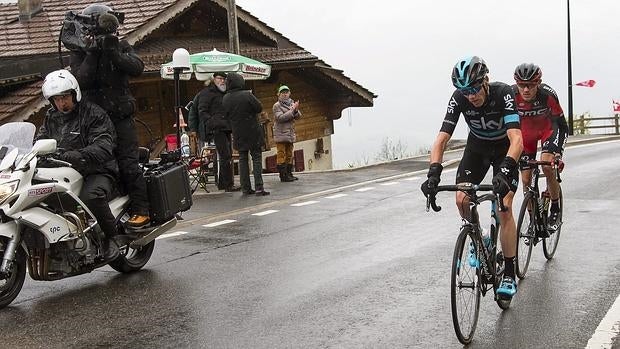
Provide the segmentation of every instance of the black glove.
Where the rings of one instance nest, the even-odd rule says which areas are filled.
[[[80,169],[84,167],[86,162],[82,155],[79,151],[71,150],[73,151],[67,151],[61,154],[60,153],[59,159],[63,161],[65,161],[71,163],[74,168],[79,169]]]
[[[440,178],[443,167],[440,163],[432,163],[429,168],[427,175],[428,179],[424,182],[423,182],[421,186],[421,190],[426,198],[430,195],[435,193],[435,189],[440,182]]]
[[[517,164],[515,160],[510,157],[506,157],[501,164],[498,173],[494,176],[492,181],[493,187],[493,191],[498,194],[502,197],[506,196],[511,190],[510,182],[510,178],[513,177],[512,174],[517,171]]]

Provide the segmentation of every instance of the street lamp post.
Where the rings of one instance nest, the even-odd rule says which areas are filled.
[[[173,56],[172,63],[174,74],[175,105],[174,109],[174,113],[177,127],[176,132],[177,139],[176,140],[177,145],[177,149],[181,149],[181,137],[180,133],[181,123],[181,117],[182,113],[181,108],[182,108],[180,98],[180,87],[179,82],[182,71],[190,68],[190,61],[189,52],[183,48],[179,48],[174,51]]]
[[[573,107],[572,84],[572,73],[571,50],[571,45],[570,22],[570,9],[569,0],[567,0],[567,33],[568,55],[568,117],[569,131],[569,135],[574,135],[573,114]]]

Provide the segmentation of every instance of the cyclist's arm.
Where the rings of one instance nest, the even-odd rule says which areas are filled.
[[[551,93],[548,100],[548,104],[550,108],[551,114],[550,120],[551,120],[554,131],[557,135],[558,143],[563,151],[565,143],[568,134],[569,128],[562,109],[558,98],[556,93],[551,88],[550,90]]]
[[[443,162],[443,155],[447,144],[451,137],[451,136],[448,132],[440,131],[435,140],[431,149],[430,163],[439,163]]]
[[[517,128],[511,128],[507,130],[507,135],[510,142],[510,146],[506,155],[509,156],[518,162],[519,159],[523,150],[523,144],[521,130]]]

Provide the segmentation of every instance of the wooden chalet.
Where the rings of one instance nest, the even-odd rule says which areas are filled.
[[[241,54],[268,64],[273,68],[271,78],[261,81],[248,81],[247,85],[261,101],[266,112],[271,116],[271,106],[277,101],[276,90],[281,83],[291,87],[294,99],[300,99],[304,117],[296,123],[298,140],[294,148],[305,153],[300,164],[296,164],[297,170],[331,168],[331,136],[334,132],[333,121],[340,118],[342,110],[349,107],[371,107],[376,96],[370,91],[344,75],[342,71],[331,66],[293,42],[239,6],[237,10]],[[125,13],[125,22],[119,29],[120,36],[129,41],[145,63],[145,71],[141,76],[130,81],[130,87],[137,100],[138,110],[136,117],[148,125],[156,139],[160,140],[174,131],[174,98],[173,81],[160,79],[160,64],[171,61],[175,48],[184,48],[193,53],[213,50],[228,51],[227,0],[113,0],[105,3],[117,10]],[[43,77],[49,72],[68,65],[68,52],[62,48],[59,54],[58,36],[65,13],[70,10],[79,11],[94,2],[90,0],[18,0],[18,4],[0,4],[0,123],[27,120],[39,125],[48,107],[48,102],[42,98],[40,91]],[[186,104],[203,86],[203,81],[181,81],[181,99]],[[149,144],[150,136],[145,127],[140,127],[140,140],[143,145]],[[271,127],[267,127],[269,148],[275,147],[271,134]],[[264,153],[265,158],[275,153],[272,150]]]

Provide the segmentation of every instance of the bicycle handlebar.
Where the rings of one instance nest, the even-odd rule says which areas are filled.
[[[470,198],[475,197],[475,193],[479,191],[493,191],[493,185],[483,184],[478,185],[470,183],[462,183],[454,185],[446,185],[438,186],[434,189],[435,193],[427,197],[426,209],[427,213],[431,207],[436,212],[441,211],[441,206],[436,205],[436,193],[443,191],[449,191],[453,192],[460,191],[466,193]],[[498,195],[500,194],[486,194],[475,199],[477,203],[487,200],[497,200],[501,212],[507,210],[503,203],[503,198]]]
[[[560,157],[556,157],[554,160],[550,161],[546,161],[536,160],[534,159],[526,161],[527,166],[528,165],[539,166],[551,166],[555,171],[557,181],[560,183],[562,182],[561,176],[560,174],[564,167],[564,163]]]

